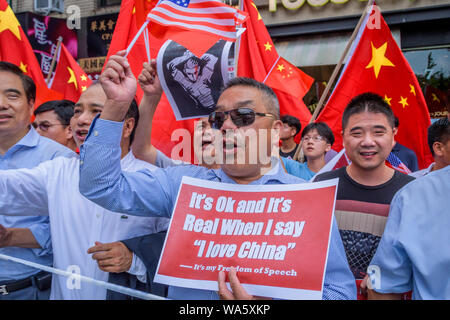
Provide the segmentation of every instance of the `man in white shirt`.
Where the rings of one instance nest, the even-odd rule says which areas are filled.
[[[0,215],[20,215],[30,211],[35,215],[49,215],[55,268],[66,270],[107,282],[108,273],[100,270],[95,262],[87,252],[92,246],[166,230],[168,225],[168,218],[145,218],[110,212],[83,197],[79,192],[79,158],[69,159],[60,157],[51,161],[47,161],[32,169],[8,170],[0,171]],[[83,93],[75,106],[71,127],[78,147],[82,145],[95,115],[101,112],[107,97],[100,85],[94,84]],[[87,283],[80,283],[64,277],[54,275],[52,282],[51,299],[105,299],[107,290]],[[137,105],[133,103],[127,113],[121,141],[121,168],[126,171],[136,171],[146,168],[151,170],[155,168],[153,165],[136,159],[130,151],[130,147],[138,117]],[[133,257],[131,269],[143,268],[142,262]],[[104,264],[114,264],[118,262],[105,259]],[[104,248],[103,256],[108,256],[108,248]],[[22,210],[25,208],[33,208],[33,210]]]

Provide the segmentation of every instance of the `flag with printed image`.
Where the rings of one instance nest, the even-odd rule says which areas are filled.
[[[149,30],[157,39],[169,39],[174,41],[183,46],[198,57],[200,57],[220,39],[233,42],[237,40],[236,25],[241,24],[246,20],[247,14],[239,10],[229,6],[217,0],[162,0],[149,13],[147,19],[150,20]]]
[[[382,16],[379,8],[374,4],[368,12],[359,32],[359,36],[354,44],[354,49],[350,56],[330,98],[317,118],[315,122],[326,122],[332,130],[335,136],[334,150],[338,151],[343,148],[341,132],[342,128],[341,123],[343,111],[352,98],[366,92],[372,92],[382,96],[398,118],[401,125],[395,138],[398,142],[414,151],[418,159],[420,169],[428,167],[433,161],[427,142],[427,129],[431,123],[429,113],[424,96],[414,73],[392,35],[390,30]]]

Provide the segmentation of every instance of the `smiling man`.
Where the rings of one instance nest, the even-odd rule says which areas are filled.
[[[366,271],[373,256],[383,233],[389,211],[390,203],[395,193],[414,178],[392,169],[385,165],[385,160],[391,151],[394,144],[394,115],[391,109],[380,96],[370,93],[365,93],[354,98],[347,106],[342,116],[343,142],[348,157],[351,162],[349,166],[316,176],[315,181],[339,178],[339,182],[335,212],[350,267],[359,285],[366,275]],[[364,298],[361,294],[359,298]]]
[[[71,150],[49,139],[40,136],[30,124],[30,120],[33,110],[36,93],[36,88],[32,79],[24,74],[19,67],[10,63],[1,61],[0,66],[0,174],[8,169],[27,168],[32,168],[45,161],[61,156],[70,157],[76,155]],[[5,217],[0,215],[0,253],[50,266],[52,265],[52,253],[49,223],[49,217],[38,217],[33,205],[22,208],[21,213],[30,217]],[[48,299],[50,292],[49,286],[51,277],[34,268],[7,261],[0,260],[0,300],[31,299]],[[8,189],[3,191],[2,196],[12,198]],[[17,238],[21,238],[19,242],[13,243]]]
[[[152,172],[144,170],[131,174],[124,172],[120,169],[120,134],[126,106],[134,97],[137,85],[123,50],[110,58],[100,78],[103,87],[107,97],[101,116],[93,121],[88,135],[80,151],[80,156],[83,163],[80,167],[80,192],[92,201],[110,210],[144,216],[171,216],[183,175],[206,180],[226,183],[262,185],[269,184],[295,184],[305,181],[285,173],[276,158],[266,164],[257,151],[255,164],[248,161],[241,163],[225,163],[218,169],[210,169],[198,166],[188,165],[158,169]],[[278,119],[278,104],[276,96],[270,88],[263,84],[247,78],[235,78],[228,83],[219,98],[216,111],[209,118],[212,127],[239,135],[243,135],[253,128],[257,137],[261,137],[262,149],[273,143],[269,131],[279,128],[282,124]],[[355,297],[355,286],[348,266],[335,221],[331,233],[330,246],[324,282],[323,299],[351,299]],[[170,286],[168,297],[174,299],[219,299],[217,292]],[[237,153],[237,145],[228,146],[226,134],[224,140],[227,150],[223,152],[231,155],[234,160]],[[230,294],[221,290],[221,298],[247,298],[248,296]],[[230,280],[240,293],[243,288],[239,286],[236,274],[232,273]],[[250,150],[248,143],[242,146],[246,154],[257,150]],[[219,279],[223,284],[223,276]]]

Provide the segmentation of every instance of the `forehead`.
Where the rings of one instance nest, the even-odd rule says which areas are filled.
[[[224,111],[238,108],[243,107],[248,107],[261,112],[265,112],[265,107],[263,103],[262,94],[259,89],[253,87],[247,86],[237,85],[227,89],[221,94],[217,103],[217,111]]]
[[[91,86],[85,91],[82,93],[77,103],[76,102],[76,106],[83,106],[94,105],[103,106],[106,101],[106,95],[100,85],[96,84]]]
[[[357,127],[366,128],[371,128],[376,127],[383,126],[387,128],[391,127],[387,117],[384,113],[376,113],[368,111],[364,111],[364,112],[353,114],[349,117],[347,126],[345,130],[350,130]]]
[[[47,110],[49,111],[42,112],[36,115],[35,117],[36,121],[42,122],[43,121],[59,120],[57,115],[54,110]]]
[[[23,93],[24,93],[25,89],[24,90],[23,84],[21,78],[17,75],[7,71],[0,71],[0,87],[2,91],[10,89],[14,89],[18,90]]]
[[[308,135],[310,136],[319,135],[319,133],[317,129],[316,128],[312,128],[314,129],[311,129],[305,133],[305,136]]]

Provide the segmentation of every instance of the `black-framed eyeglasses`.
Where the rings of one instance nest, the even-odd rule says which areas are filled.
[[[39,128],[42,131],[47,131],[50,127],[59,125],[66,126],[68,125],[64,124],[55,124],[43,122],[44,123],[39,123],[33,122],[32,124],[35,129]]]
[[[238,128],[250,125],[254,123],[256,116],[270,116],[275,118],[275,115],[268,113],[264,113],[256,112],[250,108],[240,108],[222,112],[218,111],[215,111],[210,114],[208,121],[213,129],[220,129],[223,125],[229,114],[232,121]]]

